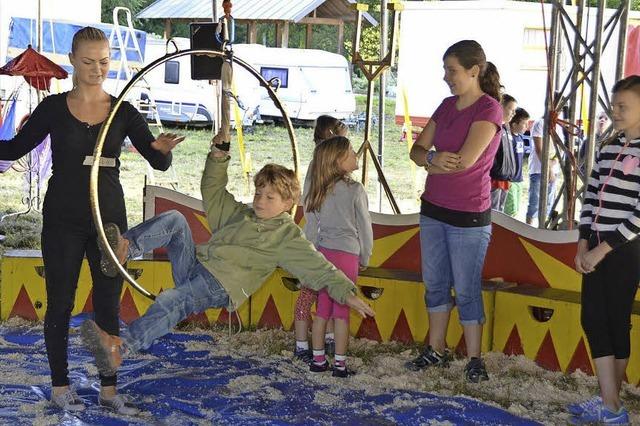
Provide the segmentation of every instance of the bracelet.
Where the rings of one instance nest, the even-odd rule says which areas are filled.
[[[431,150],[429,150],[426,155],[426,162],[429,166],[433,165],[433,158],[436,152],[437,151]]]

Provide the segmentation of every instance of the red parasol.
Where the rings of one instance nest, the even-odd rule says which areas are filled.
[[[63,79],[67,78],[68,74],[65,70],[44,56],[37,52],[29,45],[25,51],[0,68],[0,74],[15,76],[23,76],[28,83],[33,87],[39,90],[49,90],[51,78]]]

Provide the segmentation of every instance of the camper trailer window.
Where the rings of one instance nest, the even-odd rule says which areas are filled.
[[[164,82],[170,84],[179,84],[180,76],[180,63],[177,61],[169,61],[165,63],[165,75]]]
[[[278,78],[281,81],[280,88],[288,88],[288,68],[261,67],[260,72],[263,78],[268,81],[274,78]]]

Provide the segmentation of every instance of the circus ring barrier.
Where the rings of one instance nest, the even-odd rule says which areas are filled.
[[[552,231],[533,228],[503,214],[493,212],[493,232],[483,271],[483,295],[486,320],[481,350],[525,355],[547,369],[568,372],[578,369],[593,374],[594,368],[589,358],[588,345],[580,324],[580,290],[581,276],[572,268],[578,231]],[[372,212],[374,246],[369,268],[360,275],[357,285],[376,312],[376,317],[363,319],[356,315],[351,316],[351,331],[354,336],[380,341],[421,342],[427,340],[428,318],[424,304],[424,286],[421,280],[418,214],[390,215]],[[232,315],[224,309],[212,309],[190,317],[188,321],[205,325],[231,322],[237,326],[292,329],[297,291],[296,280],[285,271],[277,269],[259,290]],[[39,251],[8,251],[3,259],[0,293],[0,320],[18,316],[31,320],[42,320],[46,309],[43,262]],[[168,210],[176,209],[186,217],[196,243],[204,243],[210,236],[201,200],[162,187],[146,186],[144,198],[144,215],[146,219]],[[153,295],[173,286],[169,262],[158,252],[148,258],[128,262],[126,272]],[[627,373],[628,383],[640,385],[640,293],[633,308],[631,337],[632,351]],[[127,283],[123,288],[121,299],[121,317],[127,323],[144,313],[152,301]],[[82,266],[73,314],[92,311],[91,298],[91,278],[86,260]],[[465,353],[464,341],[455,308],[447,337],[447,344],[459,352]],[[295,220],[301,226],[303,221],[301,209],[297,209]]]

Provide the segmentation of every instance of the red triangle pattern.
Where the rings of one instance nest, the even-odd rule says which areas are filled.
[[[35,309],[32,302],[29,297],[27,292],[24,286],[22,286],[13,307],[9,317],[17,316],[31,321],[37,321],[38,319]]]
[[[120,304],[120,317],[124,322],[128,324],[135,320],[135,319],[139,318],[140,314],[137,309],[134,302],[129,288],[126,288],[122,297]]]
[[[227,325],[229,321],[229,316],[231,316],[231,323],[234,325],[238,325],[238,319],[236,315],[235,314],[231,314],[225,309],[227,308],[221,308],[220,314],[219,315],[216,321],[216,323],[220,324]]]
[[[464,334],[462,334],[458,343],[455,349],[455,353],[459,355],[459,356],[466,357],[467,355],[466,341],[464,337]]]
[[[524,352],[520,336],[516,325],[514,325],[511,332],[506,342],[502,352],[507,355],[524,355]]]
[[[581,338],[576,348],[567,368],[567,373],[571,373],[579,369],[587,374],[592,375],[594,374],[593,370],[591,366],[589,354],[587,350],[583,339]]]
[[[544,339],[539,349],[535,359],[536,363],[542,367],[549,370],[554,371],[561,371],[559,361],[555,350],[553,341],[549,330],[547,332]]]
[[[276,306],[272,296],[270,295],[264,308],[262,314],[258,323],[258,328],[282,328],[283,325]]]
[[[195,325],[201,327],[207,328],[210,326],[210,322],[205,313],[202,312],[189,315],[187,318],[180,322],[180,324],[186,324]]]
[[[371,317],[366,317],[362,322],[355,337],[361,338],[365,338],[376,341],[382,341],[382,339],[377,326],[375,319]]]
[[[88,294],[85,304],[82,310],[83,313],[89,313],[94,311],[92,302],[92,298],[93,290],[91,289]]]
[[[403,309],[401,309],[399,316],[395,324],[389,340],[402,342],[407,344],[413,342],[413,338],[406,315]]]

